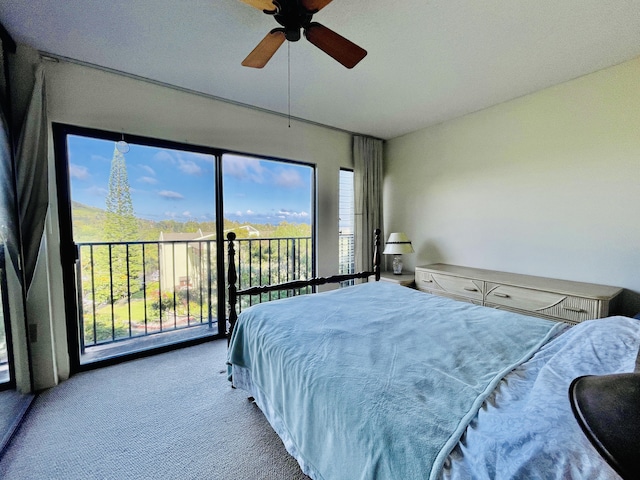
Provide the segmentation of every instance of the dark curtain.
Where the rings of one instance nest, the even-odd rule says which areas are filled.
[[[6,247],[8,256],[13,265],[16,272],[20,272],[19,263],[19,241],[18,215],[16,205],[14,172],[13,168],[11,139],[9,127],[10,115],[8,76],[7,67],[8,63],[6,46],[4,41],[0,51],[1,58],[0,65],[1,70],[0,75],[0,204],[0,243]]]

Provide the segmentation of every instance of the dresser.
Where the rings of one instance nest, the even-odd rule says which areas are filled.
[[[444,264],[433,264],[415,268],[416,288],[423,291],[481,305],[574,324],[585,320],[605,317],[616,314],[622,288],[495,271]]]

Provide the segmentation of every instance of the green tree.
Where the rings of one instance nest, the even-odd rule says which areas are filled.
[[[282,221],[275,229],[273,233],[273,237],[278,238],[288,238],[307,237],[311,237],[311,225],[304,223],[299,224]]]
[[[134,241],[138,239],[138,225],[134,213],[124,155],[115,147],[112,159],[106,204],[105,237],[106,241]]]
[[[97,248],[95,252],[95,270],[94,274],[100,281],[95,293],[96,297],[95,301],[101,302],[108,301],[112,303],[138,291],[140,287],[139,278],[143,269],[140,245],[124,245],[114,244],[109,247]],[[116,243],[138,241],[138,222],[134,213],[124,155],[114,147],[109,180],[104,227],[104,240]]]

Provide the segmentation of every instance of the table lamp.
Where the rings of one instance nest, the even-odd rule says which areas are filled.
[[[573,412],[582,430],[600,454],[619,475],[626,479],[640,479],[640,372],[596,376],[592,375],[579,377],[573,380],[569,388],[569,397]]]
[[[396,233],[391,233],[385,245],[385,248],[382,254],[390,254],[394,255],[393,262],[393,273],[397,275],[401,274],[403,266],[401,254],[414,253],[414,250],[408,237],[404,232],[398,232]]]

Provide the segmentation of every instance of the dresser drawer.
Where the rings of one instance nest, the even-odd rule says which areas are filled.
[[[481,304],[483,299],[483,286],[484,282],[461,277],[447,275],[416,269],[416,284],[419,289],[435,293],[446,294],[473,300]]]
[[[503,307],[542,316],[555,318],[576,323],[586,320],[600,317],[600,304],[598,300],[572,296],[552,292],[498,284],[487,283],[485,301],[485,305]]]

